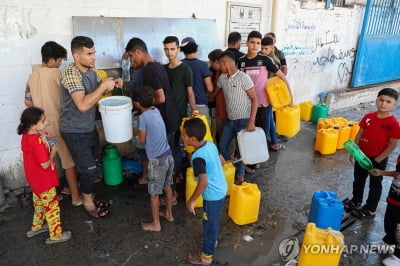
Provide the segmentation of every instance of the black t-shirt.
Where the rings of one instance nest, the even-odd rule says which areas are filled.
[[[235,62],[237,66],[238,63],[238,59],[243,56],[246,55],[239,50],[240,49],[232,48],[227,48],[226,51],[228,51],[228,50],[233,52],[235,56]]]
[[[159,110],[164,121],[166,128],[167,133],[171,133],[177,130],[179,125],[179,116],[175,105],[173,101],[172,95],[172,91],[170,85],[168,75],[164,68],[161,64],[154,62],[150,62],[145,66],[143,68],[143,84],[152,87],[156,91],[160,89],[163,89],[165,97],[165,102],[156,106]]]

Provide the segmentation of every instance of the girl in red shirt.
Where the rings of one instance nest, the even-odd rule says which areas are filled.
[[[33,199],[34,211],[33,222],[30,230],[25,234],[29,238],[48,230],[51,237],[46,239],[46,244],[52,244],[66,241],[71,238],[71,231],[62,231],[60,216],[60,210],[56,188],[59,184],[54,158],[56,154],[56,145],[50,145],[42,131],[46,128],[45,115],[42,109],[35,107],[29,107],[23,111],[20,119],[20,123],[17,130],[19,135],[22,135],[21,146],[23,154],[23,160],[26,179],[33,192]],[[47,225],[43,224],[46,219]]]

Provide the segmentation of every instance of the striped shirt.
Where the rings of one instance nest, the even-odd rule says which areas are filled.
[[[221,75],[218,81],[217,86],[222,89],[224,94],[228,119],[233,120],[248,118],[250,118],[251,110],[251,101],[246,91],[254,87],[254,85],[249,75],[241,71],[237,70],[237,72],[233,75],[229,77],[227,73]]]

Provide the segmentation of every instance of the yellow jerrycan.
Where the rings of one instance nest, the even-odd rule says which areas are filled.
[[[329,227],[325,230],[316,227],[315,223],[308,223],[306,228],[301,246],[299,258],[298,262],[298,266],[338,266],[344,246],[344,237],[342,233],[333,229]]]
[[[276,76],[267,80],[266,91],[269,101],[270,104],[275,108],[280,108],[288,105],[289,104],[291,100],[291,96],[285,82],[280,78]]]
[[[324,128],[325,129],[329,128],[333,128],[334,125],[332,120],[329,118],[321,118],[318,120],[317,127],[317,132],[320,129]]]
[[[224,173],[228,188],[226,195],[230,195],[231,190],[233,183],[234,185],[235,171],[235,166],[234,166],[232,161],[226,161],[224,165],[223,164],[223,169]]]
[[[348,120],[342,117],[335,117],[331,118],[331,119],[334,125],[345,126],[349,125],[348,124]]]
[[[277,134],[282,135],[289,137],[292,137],[296,135],[300,130],[300,109],[299,105],[294,105],[291,107],[284,107],[276,110],[276,130]]]
[[[344,149],[344,148],[343,144],[349,139],[351,131],[351,127],[350,127],[346,124],[348,123],[340,125],[333,127],[338,130],[338,140],[336,149]]]
[[[353,139],[351,140],[355,141],[355,138],[360,128],[359,123],[355,121],[348,121],[348,126],[351,128],[350,133],[349,139]]]
[[[206,134],[204,138],[206,140],[213,141],[213,140],[210,128],[208,122],[207,118],[205,115],[199,114],[199,110],[195,110],[193,114],[193,116],[188,117],[184,117],[180,126],[180,131],[182,135],[183,133],[183,126],[186,120],[188,120],[195,117],[198,118],[199,118],[203,121],[206,126]],[[194,149],[194,147],[186,144],[185,142],[185,150],[189,153],[193,153]]]
[[[318,151],[323,155],[333,154],[336,152],[338,140],[338,135],[339,135],[338,131],[332,128],[322,128],[317,131],[315,145],[315,150]]]
[[[197,182],[195,178],[193,169],[192,167],[188,167],[186,173],[186,190],[185,188],[186,194],[186,201],[188,201],[194,192],[197,185]],[[200,197],[196,200],[195,205],[195,207],[203,207],[203,198],[201,194]]]
[[[233,184],[232,186],[228,210],[228,214],[235,224],[242,225],[256,222],[258,219],[259,209],[261,197],[261,193],[258,188],[257,184],[253,184],[244,182],[240,185]]]
[[[308,101],[300,103],[300,119],[303,121],[310,121],[312,116],[312,111],[313,105],[314,105],[312,101]]]

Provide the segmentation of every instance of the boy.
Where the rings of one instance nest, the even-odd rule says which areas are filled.
[[[221,75],[217,83],[217,87],[223,90],[226,105],[227,117],[223,129],[219,143],[219,146],[221,153],[225,160],[229,160],[231,156],[229,149],[231,141],[236,138],[238,132],[243,129],[247,131],[255,131],[255,119],[258,105],[254,85],[249,75],[237,69],[235,62],[235,55],[230,51],[225,51],[220,55],[219,59]],[[245,165],[241,161],[236,164],[236,169],[235,184],[239,185],[244,181],[245,169]]]
[[[282,72],[286,75],[287,75],[288,71],[286,59],[284,53],[276,47],[276,37],[275,33],[271,32],[264,34],[264,37],[268,37],[272,39],[273,41],[274,49],[273,54],[278,58],[280,62],[279,65]]]
[[[270,148],[274,151],[278,151],[284,148],[284,146],[278,143],[274,120],[273,115],[272,107],[268,106],[267,114],[270,116],[267,118],[267,122],[269,122],[268,129],[269,127],[269,134],[271,139],[271,143]],[[279,58],[275,56],[274,52],[275,48],[273,39],[269,37],[264,37],[261,42],[261,48],[262,46],[261,52],[263,55],[268,56],[273,60],[276,65],[277,65],[279,69],[281,65]],[[276,75],[272,72],[268,72],[268,79]]]
[[[274,73],[285,82],[291,95],[291,106],[293,103],[293,97],[289,83],[286,77],[283,73],[274,63],[272,59],[259,53],[261,46],[262,34],[256,30],[249,33],[246,44],[248,48],[247,54],[239,59],[238,64],[239,69],[249,75],[253,81],[258,103],[255,125],[262,128],[267,136],[269,132],[269,120],[271,116],[269,113],[273,109],[268,108],[269,104],[265,88],[268,77],[268,72]],[[248,167],[245,169],[250,173],[255,172],[254,167]],[[256,165],[255,168],[259,168],[259,165]]]
[[[388,157],[395,148],[400,137],[400,132],[399,123],[395,117],[391,114],[391,110],[396,106],[398,95],[397,91],[391,88],[383,88],[378,94],[376,101],[377,111],[366,114],[359,123],[360,129],[356,136],[355,141],[363,152],[370,158],[375,168],[382,170],[386,168]],[[360,219],[369,218],[374,218],[376,209],[382,192],[382,176],[378,176],[370,178],[369,191],[368,198],[365,205],[360,208],[363,198],[365,183],[368,176],[368,171],[361,168],[359,164],[355,161],[354,168],[353,198],[344,204],[345,210]]]
[[[383,171],[378,169],[374,169],[376,172],[375,176],[393,176],[393,181],[390,188],[387,199],[387,207],[385,212],[384,223],[384,229],[386,234],[382,240],[385,244],[390,245],[395,245],[394,253],[390,256],[384,259],[381,263],[387,266],[396,265],[400,265],[400,248],[399,244],[400,239],[397,239],[396,236],[397,227],[400,222],[400,180],[399,176],[400,172],[400,154],[397,159],[396,171]]]
[[[64,169],[68,187],[64,187],[61,193],[71,195],[73,207],[82,205],[82,197],[79,191],[78,186],[77,175],[75,165],[70,152],[60,133],[59,127],[60,109],[60,79],[61,71],[59,68],[63,59],[67,60],[67,51],[64,47],[53,41],[48,41],[41,47],[42,63],[41,67],[30,75],[27,82],[25,96],[25,105],[29,107],[35,106],[41,108],[45,111],[48,123],[47,130],[49,139],[56,139],[58,142],[58,149],[57,153],[60,159],[63,170]]]
[[[280,68],[280,63],[279,58],[275,56],[274,52],[275,48],[273,41],[273,39],[269,37],[264,37],[261,41],[261,54],[262,54],[271,58],[277,67]],[[275,73],[271,72],[268,72],[268,78],[275,76]]]
[[[192,37],[185,37],[181,42],[180,48],[186,57],[181,61],[190,67],[193,73],[193,92],[194,90],[196,108],[200,114],[206,115],[209,125],[211,125],[211,123],[208,106],[208,99],[207,94],[212,92],[213,88],[211,80],[209,68],[207,63],[197,58],[198,45]]]
[[[192,264],[210,265],[212,262],[212,256],[215,250],[216,243],[219,230],[220,220],[225,197],[227,190],[227,184],[225,179],[221,161],[216,146],[211,142],[203,140],[206,133],[206,128],[202,120],[198,118],[188,119],[184,124],[183,135],[184,142],[196,148],[192,155],[191,162],[195,175],[198,179],[198,183],[192,195],[186,204],[188,210],[195,215],[194,205],[198,197],[202,194],[203,198],[203,222],[202,253],[192,253],[187,255],[187,260]]]
[[[164,52],[170,63],[163,65],[168,75],[171,86],[173,99],[179,115],[180,121],[185,117],[191,115],[196,108],[195,103],[195,98],[193,90],[193,74],[191,69],[179,59],[178,55],[180,51],[178,38],[175,36],[168,36],[163,40]],[[174,137],[174,149],[173,153],[175,165],[174,176],[177,184],[183,181],[182,166],[182,153],[180,149],[180,141],[181,137],[180,130],[176,130]],[[188,104],[190,108],[190,112],[188,115]],[[176,200],[172,202],[176,202]]]
[[[153,222],[149,223],[142,223],[142,229],[156,232],[161,231],[160,219],[159,216],[163,216],[170,222],[174,221],[172,213],[172,176],[174,165],[172,154],[167,138],[164,122],[158,109],[153,106],[154,96],[154,90],[148,86],[142,86],[137,91],[137,101],[135,104],[142,112],[139,119],[139,142],[145,144],[145,148],[148,159],[148,192],[150,195],[151,206]],[[163,190],[166,197],[166,209],[165,213],[159,212],[159,195],[163,194]]]

